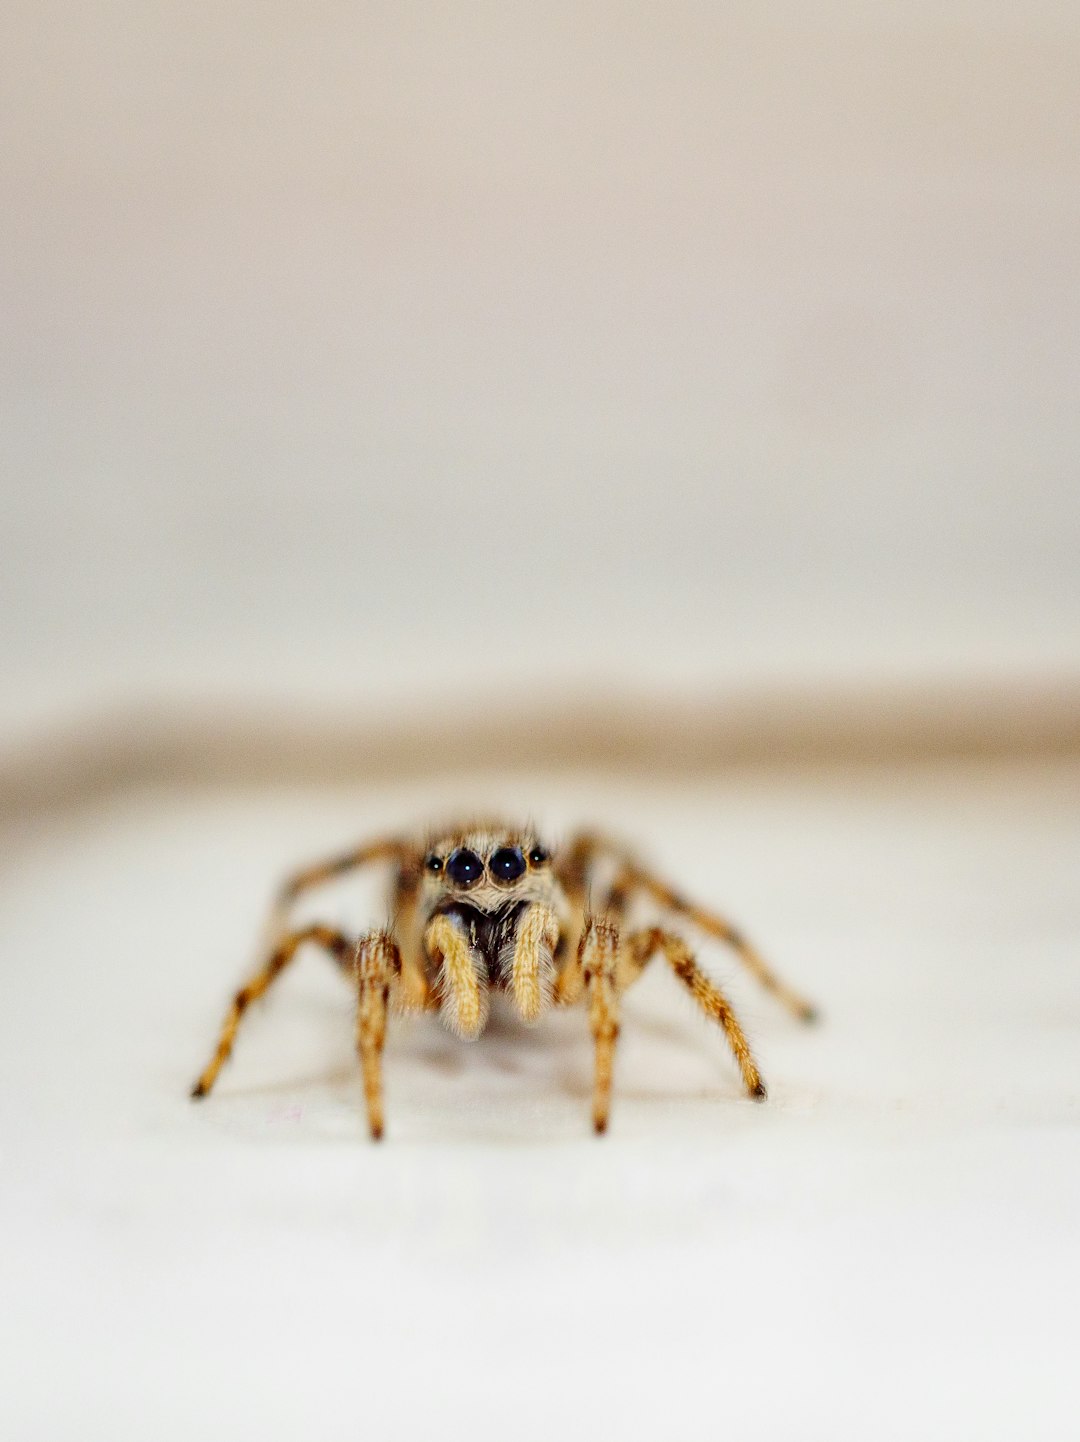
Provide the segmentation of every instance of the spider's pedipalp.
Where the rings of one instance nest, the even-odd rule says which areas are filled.
[[[450,1028],[465,1039],[473,1039],[484,1029],[489,1009],[488,980],[483,961],[471,944],[469,930],[459,914],[441,913],[432,918],[424,931],[424,944],[426,952],[437,972],[437,984],[443,1016]]]
[[[552,909],[539,903],[533,903],[522,908],[516,918],[512,935],[499,951],[499,967],[521,1017],[528,1022],[536,1021],[551,1002],[555,979],[554,954],[559,938],[559,920]]]

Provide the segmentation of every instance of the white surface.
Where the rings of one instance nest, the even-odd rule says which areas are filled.
[[[1075,4],[828,0],[812,9],[793,3],[543,4],[142,5],[9,0],[2,49],[0,432],[0,732],[92,703],[150,695],[386,698],[470,694],[477,684],[577,682],[706,689],[764,681],[1040,674],[1080,670],[1078,411],[1080,388],[1080,20]]]
[[[0,1433],[24,1442],[286,1438],[653,1439],[1055,1439],[1075,1436],[1080,987],[1080,772],[1062,767],[1040,771],[936,772],[708,783],[664,790],[504,778],[452,793],[397,787],[360,795],[142,796],[7,837],[1,889],[0,1066],[2,1268]],[[599,1141],[588,1130],[589,1049],[580,1013],[460,1044],[427,1020],[395,1029],[387,1053],[388,1140],[375,1148],[363,1136],[347,990],[320,957],[305,958],[247,1023],[219,1091],[200,1107],[185,1098],[252,944],[271,885],[287,865],[404,818],[444,815],[461,796],[541,816],[556,830],[584,816],[626,832],[687,889],[721,902],[825,1011],[817,1030],[790,1023],[716,950],[708,965],[730,985],[772,1088],[767,1107],[742,1101],[726,1050],[668,976],[656,971],[627,1000],[611,1134]],[[382,916],[369,888],[326,893],[320,914],[362,922]]]

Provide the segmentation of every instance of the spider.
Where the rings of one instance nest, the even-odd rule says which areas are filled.
[[[437,1011],[451,1030],[464,1039],[476,1039],[486,1026],[491,992],[504,992],[525,1022],[534,1022],[550,1007],[586,1002],[595,1053],[592,1119],[597,1134],[608,1125],[614,1052],[619,1030],[619,999],[654,956],[661,954],[704,1012],[724,1030],[749,1097],[763,1101],[767,1091],[742,1029],[722,990],[702,972],[683,936],[658,924],[624,930],[629,904],[641,899],[729,945],[758,981],[802,1020],[813,1020],[814,1008],[775,976],[749,942],[728,921],[684,898],[642,866],[618,843],[591,832],[581,832],[559,853],[549,852],[532,829],[474,822],[431,834],[425,841],[382,838],[294,873],[280,889],[273,916],[277,939],[265,965],[236,993],[222,1028],[216,1052],[191,1091],[194,1098],[206,1097],[231,1053],[240,1021],[250,1004],[265,993],[306,942],[324,948],[351,977],[357,992],[356,1033],[370,1134],[377,1141],[384,1133],[382,1058],[388,1009]],[[304,891],[375,861],[392,865],[393,925],[355,938],[323,923],[287,929],[288,908]]]

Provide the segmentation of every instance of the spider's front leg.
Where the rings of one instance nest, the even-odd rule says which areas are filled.
[[[619,948],[619,934],[616,924],[607,918],[588,918],[585,923],[578,951],[578,962],[587,995],[588,1015],[595,1048],[594,1083],[592,1116],[595,1130],[599,1135],[606,1131],[609,1116],[614,1052],[619,1030],[616,978]]]
[[[210,1092],[222,1067],[230,1057],[240,1023],[250,1004],[264,994],[292,961],[299,948],[307,942],[314,942],[330,953],[341,965],[347,965],[353,956],[355,943],[337,929],[320,924],[311,924],[281,937],[264,966],[245,983],[236,994],[224,1021],[215,1053],[190,1092],[193,1098],[202,1098]]]
[[[368,842],[295,871],[283,881],[277,892],[263,931],[266,948],[273,948],[288,930],[288,918],[293,903],[307,891],[371,863],[393,861],[399,865],[399,876],[416,869],[419,861],[413,845],[397,837],[383,837]]]
[[[702,970],[682,937],[657,926],[632,933],[626,939],[620,959],[618,982],[620,992],[630,986],[655,954],[662,953],[678,980],[684,985],[707,1016],[721,1026],[738,1064],[747,1093],[754,1100],[763,1101],[766,1097],[766,1089],[746,1037],[730,1003],[720,989]]]
[[[634,895],[645,895],[662,908],[677,913],[711,937],[729,946],[762,987],[774,995],[795,1016],[806,1022],[816,1021],[818,1013],[814,1005],[780,978],[746,937],[724,917],[682,896],[664,881],[639,864],[629,851],[613,839],[591,832],[584,832],[574,838],[561,864],[563,880],[569,894],[583,904],[593,877],[593,869],[598,860],[607,857],[616,865],[615,875],[597,904],[613,916],[621,917]]]
[[[369,1127],[373,1140],[380,1140],[384,1128],[382,1077],[382,1054],[385,1041],[387,1011],[392,985],[400,981],[402,974],[401,953],[392,936],[387,931],[374,931],[362,938],[356,946],[354,967],[357,989],[356,1038],[361,1067]]]

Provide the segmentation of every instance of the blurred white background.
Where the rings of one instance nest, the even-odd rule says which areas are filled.
[[[0,1433],[26,1442],[193,1438],[697,1442],[724,1433],[777,1442],[1054,1442],[1075,1432],[1080,857],[1080,10],[1048,1],[444,4],[7,0],[0,37],[0,828],[0,1359]],[[765,1108],[741,1100],[724,1049],[668,975],[652,973],[627,1000],[609,1137],[588,1132],[589,1042],[581,1013],[459,1045],[423,1019],[389,1034],[386,1144],[364,1141],[348,988],[317,958],[300,960],[249,1024],[215,1095],[196,1109],[186,1093],[252,951],[270,889],[286,868],[377,832],[478,806],[534,815],[556,840],[584,820],[625,834],[668,878],[729,912],[824,1013],[811,1031],[775,1011],[719,947],[701,953],[743,1018],[771,1088]],[[783,689],[892,700],[917,744],[846,754],[842,727],[828,767],[761,765],[802,707],[783,710],[743,771],[717,766],[702,715]],[[259,788],[236,746],[197,748],[238,712],[305,718],[290,736],[294,763],[326,713],[345,736],[406,738],[320,788],[268,746]],[[1013,747],[935,748],[953,689],[997,686]],[[587,750],[571,719],[539,762],[523,720],[561,696],[609,699]],[[532,765],[467,728],[455,771],[440,748],[464,714],[507,696]],[[311,903],[353,933],[386,919],[371,875]],[[1027,744],[1039,688],[1061,686],[1054,745]],[[104,715],[115,751],[61,751]],[[150,718],[181,717],[155,769]],[[638,716],[676,719],[629,746]]]
[[[2,42],[3,512],[0,631],[7,724],[21,728],[85,704],[146,695],[364,701],[465,693],[479,680],[542,689],[560,680],[696,690],[773,680],[1075,675],[1080,659],[1080,16],[1071,4],[611,4],[253,4],[158,6],[10,2]]]

